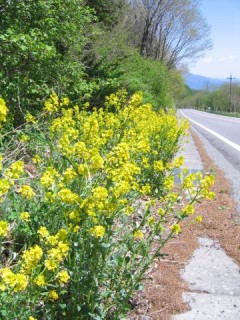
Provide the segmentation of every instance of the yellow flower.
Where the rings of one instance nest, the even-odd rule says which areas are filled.
[[[138,230],[134,232],[133,237],[135,240],[142,239],[144,238],[144,235],[142,231],[140,230]]]
[[[44,263],[45,266],[47,270],[54,271],[58,268],[58,262],[56,260],[52,259],[46,259]]]
[[[186,206],[182,209],[182,213],[188,215],[193,215],[194,213],[194,206],[190,204]]]
[[[46,239],[46,243],[52,245],[50,246],[55,246],[58,242],[58,237],[56,236],[48,236]]]
[[[102,157],[98,154],[95,154],[97,155],[92,156],[90,160],[90,168],[95,169],[99,169],[103,168],[104,164],[104,161]]]
[[[166,212],[165,211],[163,208],[159,208],[157,211],[157,212],[160,216],[164,216]]]
[[[65,229],[61,228],[56,235],[56,236],[59,241],[64,241],[66,240],[68,235],[68,231]]]
[[[54,203],[55,202],[57,197],[55,193],[54,195],[54,193],[49,191],[50,192],[46,192],[45,195],[45,200],[51,203]]]
[[[115,187],[114,194],[116,198],[118,198],[123,195],[124,195],[128,192],[130,191],[131,187],[131,186],[128,182],[124,181],[117,183]]]
[[[37,265],[41,259],[43,255],[43,251],[41,247],[37,245],[33,246],[35,247],[31,247],[23,252],[22,259],[23,261],[21,270],[26,274],[30,274],[32,271]]]
[[[27,319],[30,320],[37,320],[37,319],[31,316]]]
[[[30,137],[24,134],[23,133],[20,137],[20,141],[25,143],[29,141],[30,139]]]
[[[1,287],[4,291],[7,287],[10,288],[15,292],[23,291],[27,288],[28,282],[27,276],[19,273],[15,274],[8,268],[2,268],[4,269],[0,269],[0,275],[2,279]]]
[[[173,164],[173,165],[175,168],[179,168],[183,165],[184,161],[184,157],[182,156],[179,157],[174,159]]]
[[[6,105],[4,100],[1,97],[0,100],[0,122],[6,122],[6,117],[9,110],[8,109]],[[0,125],[1,127],[1,123]]]
[[[53,93],[49,96],[51,97],[45,102],[44,106],[44,110],[50,113],[54,113],[58,111],[60,104],[59,105],[59,100],[56,94],[57,93]]]
[[[13,163],[12,164],[8,169],[7,168],[5,174],[6,176],[7,177],[13,179],[18,179],[24,172],[24,162],[20,160],[18,161],[17,161]]]
[[[72,180],[77,177],[77,173],[75,171],[72,167],[68,168],[67,168],[63,174],[66,181],[69,182]]]
[[[55,182],[55,180],[59,177],[59,173],[52,167],[48,167],[40,179],[40,183],[46,188],[48,188],[52,186]]]
[[[34,280],[33,282],[39,286],[41,287],[45,285],[46,284],[44,275],[38,275]]]
[[[51,290],[48,294],[48,296],[49,300],[53,302],[59,298],[58,294],[55,290]]]
[[[78,211],[76,210],[74,210],[70,212],[69,211],[68,215],[70,219],[76,221],[74,222],[79,222],[80,220],[80,215]]]
[[[106,188],[102,187],[96,187],[98,188],[94,188],[93,191],[93,196],[94,200],[98,201],[102,201],[106,200],[108,196],[108,192]]]
[[[147,185],[142,186],[140,192],[143,194],[147,194],[151,193],[151,186],[149,184],[145,184]]]
[[[79,197],[76,193],[72,192],[71,190],[67,188],[65,188],[61,189],[58,193],[58,195],[61,201],[62,201],[69,204],[73,204],[78,202],[80,198]]]
[[[198,215],[200,216],[196,216],[195,221],[201,223],[203,218],[201,217],[203,216]]]
[[[172,190],[174,186],[174,177],[172,176],[168,176],[164,181],[164,186],[166,189],[168,191]]]
[[[13,290],[14,292],[23,291],[27,288],[28,282],[27,276],[23,274],[15,274],[14,285]]]
[[[81,226],[76,226],[72,229],[74,233],[77,233],[79,231],[80,227]]]
[[[29,212],[21,212],[20,215],[20,219],[23,221],[30,221],[30,216]]]
[[[8,191],[11,187],[11,186],[10,182],[6,179],[4,179],[4,178],[0,180],[0,197],[1,197],[8,192]]]
[[[160,160],[156,161],[154,161],[154,170],[161,172],[164,170],[164,166],[162,161]]]
[[[3,162],[2,164],[3,160],[3,156],[1,154],[0,157],[0,171],[2,171],[3,167]]]
[[[26,185],[22,185],[19,189],[19,191],[22,197],[25,198],[30,199],[36,195],[36,194],[30,186]]]
[[[47,258],[44,263],[47,270],[53,271],[57,269],[59,265],[60,262],[64,260],[65,256],[66,257],[69,250],[69,246],[68,244],[61,241],[59,241],[57,245],[58,246],[47,251]]]
[[[124,209],[124,213],[127,215],[129,215],[133,213],[134,212],[134,208],[132,206],[128,206]]]
[[[60,105],[63,106],[68,106],[70,102],[69,98],[68,97],[64,97],[61,101]]]
[[[32,159],[33,163],[36,164],[40,163],[42,160],[39,155],[35,155]]]
[[[155,220],[154,217],[150,217],[148,220],[148,223],[150,226],[154,224]]]
[[[0,236],[5,236],[7,235],[8,227],[8,223],[6,221],[0,220]]]
[[[31,123],[35,124],[37,121],[35,117],[28,112],[27,113],[25,117],[25,119],[27,123]]]
[[[39,234],[40,238],[44,239],[45,238],[49,236],[49,233],[46,227],[42,226],[41,226],[37,232]]]
[[[65,270],[63,270],[59,272],[57,276],[58,279],[61,285],[63,283],[65,284],[69,281],[70,277],[67,271]]]
[[[177,234],[181,232],[181,228],[179,224],[175,224],[171,226],[170,229],[171,229],[173,233]]]
[[[89,175],[88,174],[88,168],[86,164],[80,164],[77,169],[79,174],[85,176]]]
[[[94,227],[89,230],[89,233],[96,238],[102,238],[104,236],[105,232],[105,228],[102,226],[98,225]]]
[[[149,168],[150,167],[148,158],[147,157],[143,157],[142,160],[142,164],[144,168]]]

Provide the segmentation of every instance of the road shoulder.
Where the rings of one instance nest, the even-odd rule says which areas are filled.
[[[232,195],[231,185],[220,169],[216,165],[206,152],[198,136],[193,132],[191,132],[194,142],[203,162],[205,172],[212,170],[216,173],[216,181],[213,190],[216,194],[215,200],[211,201],[205,200],[196,206],[197,213],[203,215],[203,222],[200,224],[192,224],[184,226],[181,234],[166,245],[163,251],[168,255],[165,259],[155,263],[152,267],[149,278],[145,283],[145,290],[137,295],[135,299],[135,307],[133,312],[128,319],[143,320],[155,320],[159,319],[163,320],[167,320],[171,319],[173,315],[183,313],[190,310],[189,304],[183,302],[183,297],[186,293],[191,291],[188,284],[182,279],[181,275],[185,267],[190,260],[194,252],[199,246],[198,238],[205,238],[210,239],[219,245],[233,261],[240,265],[240,225],[236,223],[236,207]]]

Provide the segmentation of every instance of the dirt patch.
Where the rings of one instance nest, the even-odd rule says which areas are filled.
[[[196,134],[190,131],[204,164],[204,172],[212,170],[216,173],[216,181],[213,190],[216,195],[215,199],[211,201],[206,200],[196,206],[197,214],[204,216],[201,224],[197,223],[185,224],[180,235],[170,241],[164,248],[164,253],[168,254],[165,259],[155,263],[149,273],[149,279],[144,282],[144,291],[137,294],[134,299],[134,310],[129,315],[128,320],[169,320],[175,314],[185,312],[189,310],[188,306],[182,302],[182,293],[189,290],[188,286],[181,278],[181,273],[185,265],[191,257],[194,250],[199,246],[197,238],[207,236],[218,241],[227,254],[233,258],[240,265],[240,225],[237,218],[236,206],[231,196],[231,192],[232,188],[230,182],[225,178],[224,174],[207,154],[200,140]]]

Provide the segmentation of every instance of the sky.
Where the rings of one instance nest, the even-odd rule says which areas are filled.
[[[210,38],[212,39],[213,45],[213,49],[205,52],[204,56],[198,59],[197,62],[193,63],[188,66],[190,74],[191,73],[213,78],[228,78],[232,73],[232,77],[240,78],[240,0],[202,0],[201,3],[200,9],[207,22],[211,28]]]

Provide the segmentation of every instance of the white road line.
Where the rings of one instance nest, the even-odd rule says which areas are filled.
[[[217,119],[225,121],[232,122],[240,124],[240,120],[239,118],[231,117],[233,118],[226,117],[228,116],[216,115],[211,114],[198,110],[192,110],[190,111],[196,114],[201,113],[201,116],[207,117],[208,118]]]
[[[180,110],[180,112],[184,117],[189,119],[192,122],[198,126],[202,128],[218,138],[219,139],[224,142],[238,151],[240,151],[240,145],[237,144],[231,141],[223,136],[208,128],[197,122],[193,120],[187,116]]]

